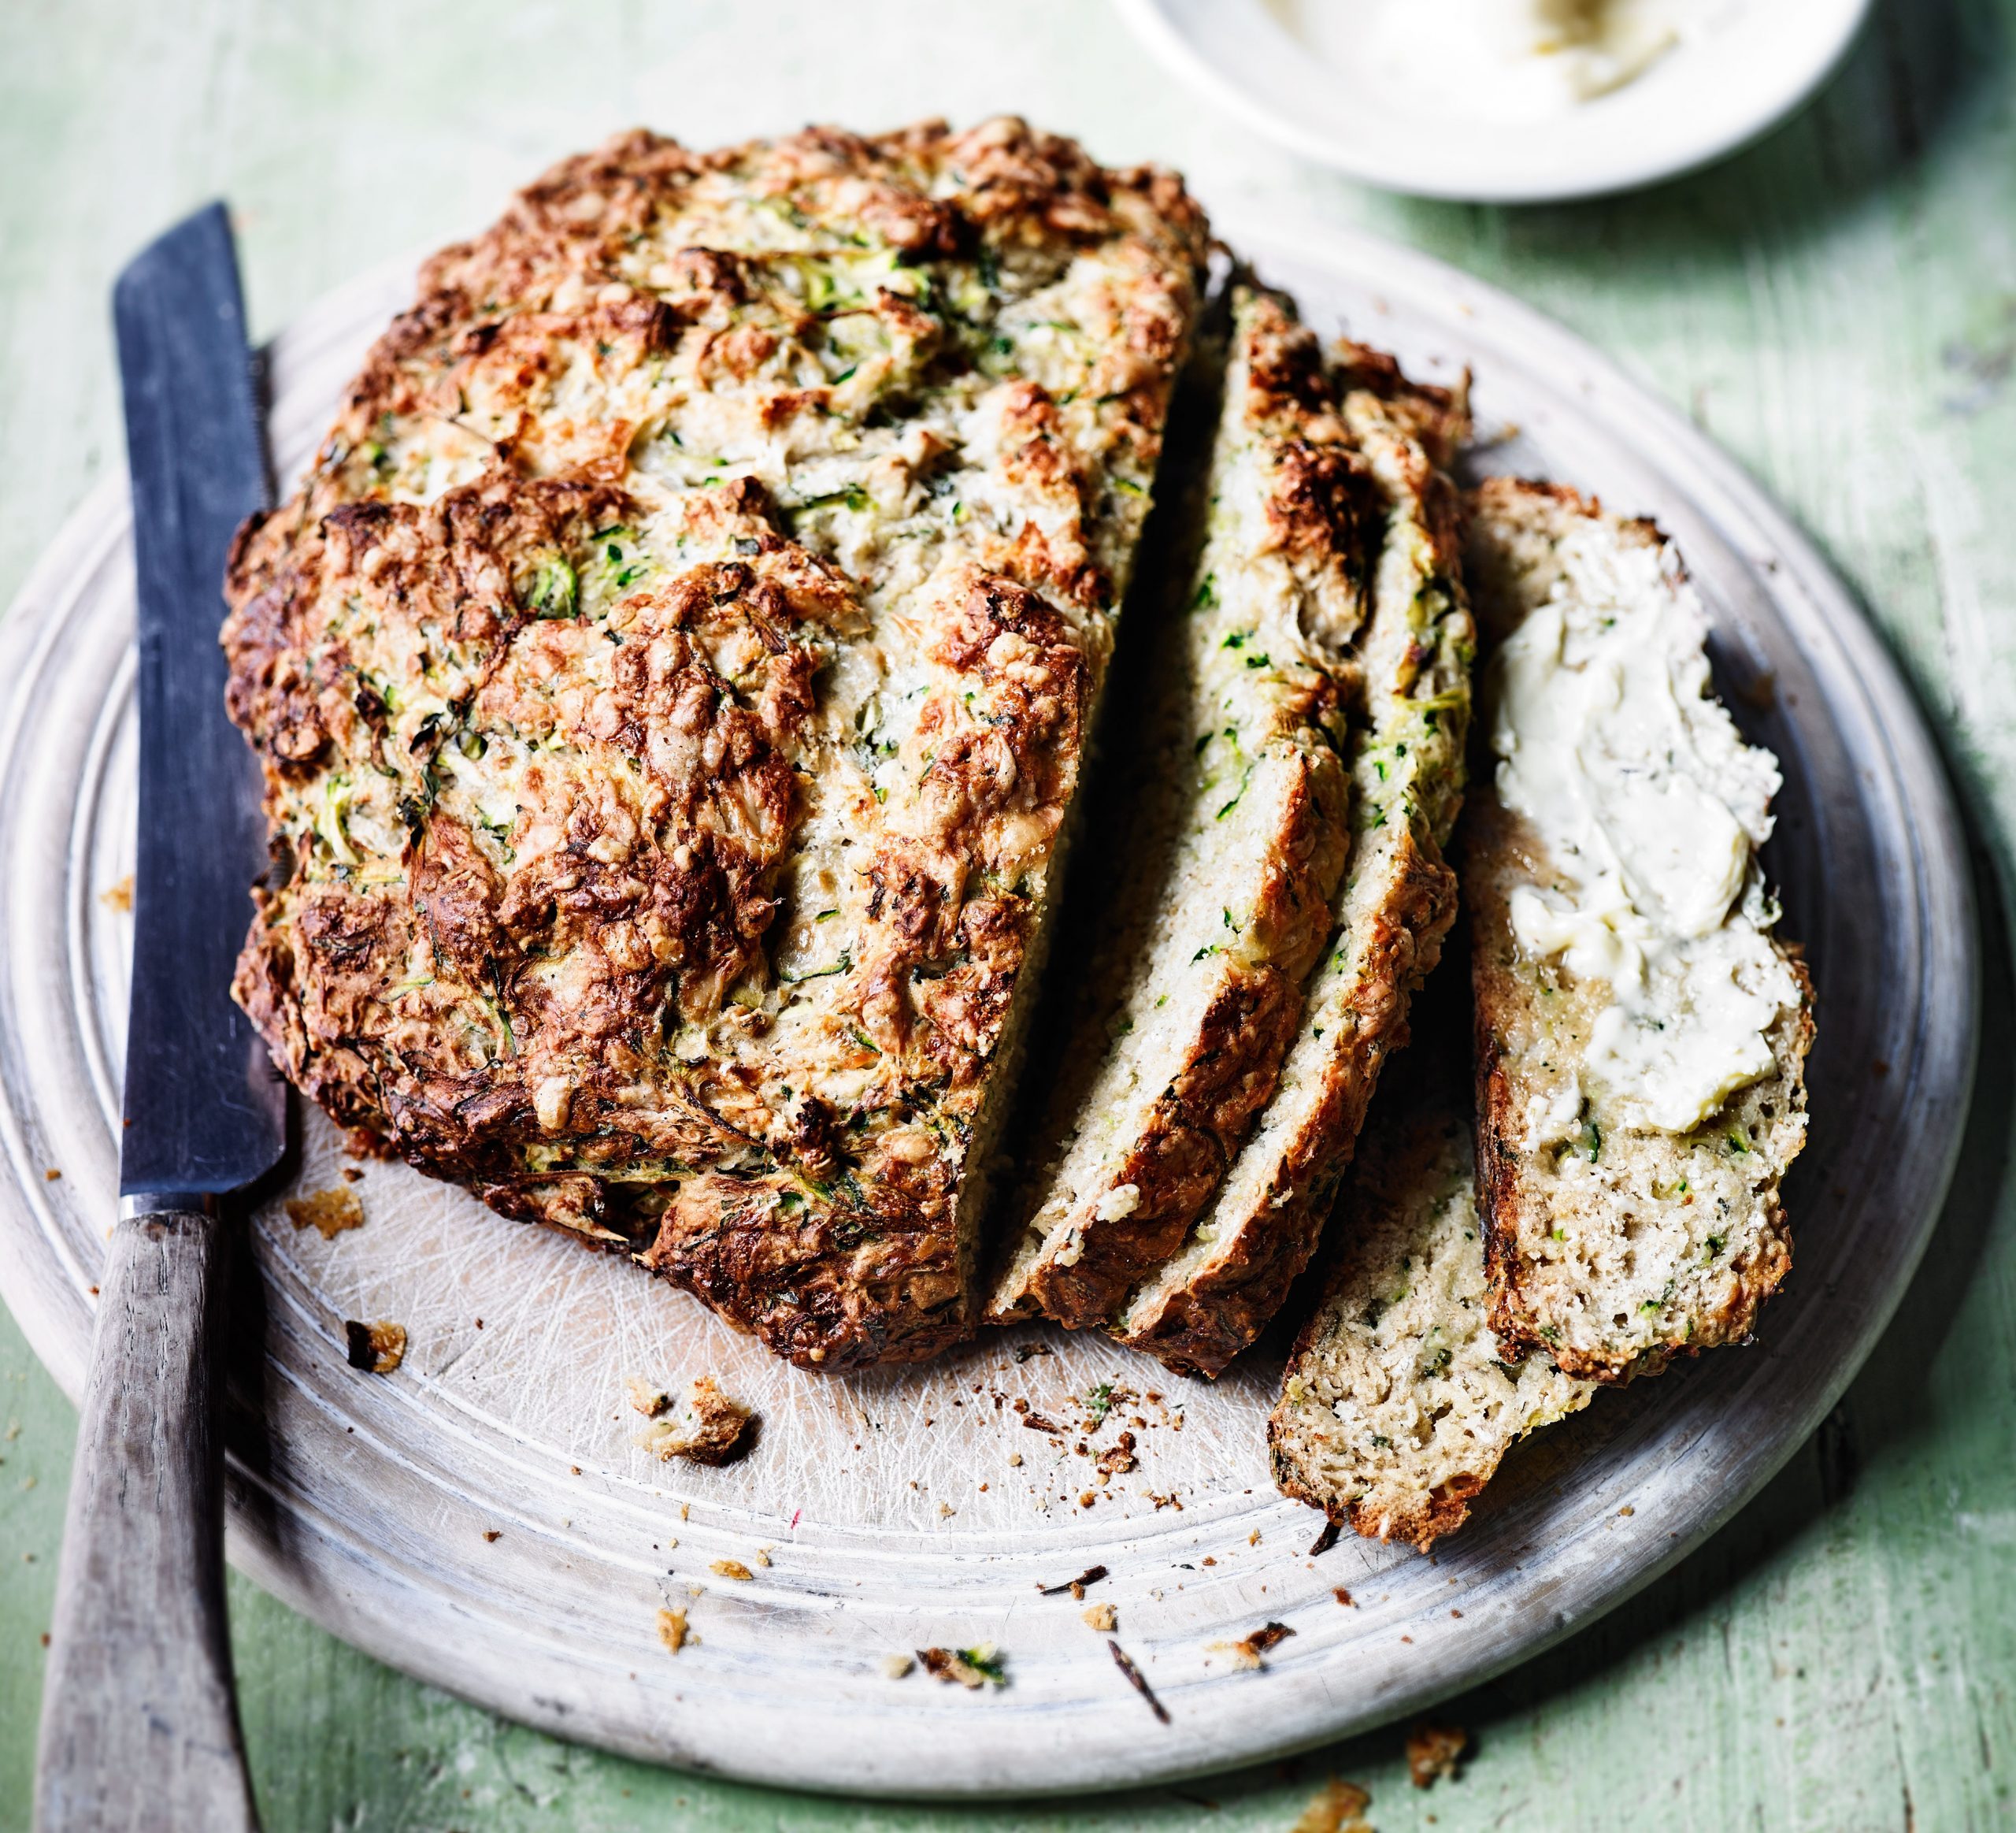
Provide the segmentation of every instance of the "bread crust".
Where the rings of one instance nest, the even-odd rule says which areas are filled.
[[[633,1256],[801,1363],[833,1367],[930,1355],[972,1329],[980,1197],[1081,763],[1203,280],[1205,220],[1170,174],[1099,168],[1075,144],[1004,119],[957,134],[936,123],[870,139],[828,129],[705,154],[640,132],[561,164],[524,191],[496,228],[425,264],[418,302],[380,340],[301,490],[240,535],[228,580],[231,711],[262,757],[274,855],[234,989],[291,1077],[346,1127],[512,1215]]]

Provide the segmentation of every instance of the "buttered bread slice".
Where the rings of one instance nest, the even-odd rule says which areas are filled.
[[[1451,1011],[1450,1037],[1418,1042],[1378,1098],[1347,1178],[1332,1226],[1340,1248],[1320,1304],[1299,1336],[1268,1430],[1275,1476],[1283,1490],[1369,1538],[1403,1540],[1423,1551],[1463,1523],[1473,1501],[1518,1439],[1587,1405],[1597,1385],[1563,1375],[1547,1356],[1508,1350],[1491,1329],[1483,1230],[1475,1200],[1469,1078],[1460,1013]]]
[[[1744,1340],[1792,1263],[1780,1180],[1805,1141],[1803,1062],[1814,1031],[1805,968],[1772,933],[1777,914],[1758,863],[1781,777],[1770,753],[1745,744],[1710,688],[1703,610],[1673,550],[1649,523],[1619,521],[1564,488],[1500,480],[1484,485],[1473,504],[1468,562],[1481,624],[1492,642],[1484,726],[1493,768],[1473,794],[1463,858],[1477,1003],[1479,1176],[1496,1332],[1515,1351],[1547,1355],[1572,1376],[1616,1382],[1662,1367],[1673,1355]]]

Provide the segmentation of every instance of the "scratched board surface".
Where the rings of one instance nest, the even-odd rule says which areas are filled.
[[[31,158],[47,180],[9,196],[9,462],[0,547],[11,588],[92,471],[117,462],[97,302],[115,257],[183,204],[225,185],[244,203],[255,317],[267,325],[367,260],[484,221],[507,182],[618,121],[647,117],[701,143],[816,115],[871,121],[1010,105],[1091,136],[1107,157],[1160,156],[1184,165],[1215,204],[1265,190],[1395,229],[1547,303],[1711,426],[1822,536],[1873,605],[1952,730],[1964,784],[1998,861],[2007,759],[2008,556],[1986,506],[2012,469],[2007,410],[2009,153],[2003,15],[1996,8],[1914,7],[1888,20],[1818,113],[1726,171],[1632,203],[1512,216],[1373,203],[1232,138],[1180,97],[1126,86],[1132,54],[1102,17],[1059,6],[1003,9],[949,26],[914,8],[869,6],[835,26],[795,12],[788,54],[762,56],[780,35],[680,8],[526,9],[507,31],[477,32],[464,9],[358,19],[343,38],[213,9],[76,8],[60,20],[9,18],[10,168]],[[1355,1745],[1341,1761],[1375,1790],[1379,1824],[1484,1825],[1523,1802],[1560,1824],[1604,1825],[1606,1803],[1670,1800],[1670,1824],[1738,1824],[1768,1801],[1772,1824],[1897,1826],[1996,1824],[2009,1657],[2009,1285],[1999,1160],[1976,1161],[1890,1359],[1769,1497],[1643,1608],[1458,1710],[1484,1730],[1466,1779],[1417,1802],[1399,1780],[1395,1741]],[[906,1825],[906,1811],[822,1807],[650,1772],[513,1731],[384,1673],[240,1586],[240,1646],[256,1764],[274,1824],[667,1824]],[[6,1448],[6,1519],[25,1553],[4,1592],[21,1656],[5,1673],[16,1726],[29,1724],[68,1424],[49,1387],[16,1356],[23,1436]],[[1269,1775],[1210,1787],[1215,1812],[1163,1794],[1114,1808],[1113,1824],[1287,1824],[1310,1790]],[[925,72],[870,53],[876,28],[925,35],[969,36],[974,54]],[[684,75],[738,50],[764,61],[770,85],[691,83]],[[395,38],[402,53],[389,73],[361,48]],[[613,1395],[593,1415],[624,1449]],[[369,1228],[395,1214],[366,1189]],[[108,72],[100,47],[116,41],[131,51]]]

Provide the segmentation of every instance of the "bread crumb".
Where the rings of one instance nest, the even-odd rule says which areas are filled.
[[[1114,1631],[1117,1625],[1117,1609],[1111,1603],[1098,1603],[1088,1607],[1081,1614],[1084,1621],[1091,1628],[1102,1632]]]
[[[501,1531],[495,1530],[483,1531],[483,1538],[487,1543],[495,1543],[501,1537]]]
[[[769,1557],[770,1549],[767,1546],[758,1549],[752,1557],[754,1564],[762,1568],[769,1568],[772,1563]]]
[[[1412,1782],[1417,1788],[1429,1789],[1438,1779],[1454,1776],[1469,1742],[1467,1732],[1458,1727],[1423,1723],[1410,1732],[1406,1742],[1406,1753]]]
[[[1372,1833],[1362,1816],[1372,1801],[1369,1792],[1357,1785],[1332,1778],[1310,1803],[1289,1830],[1289,1833]]]
[[[916,1655],[928,1672],[942,1681],[957,1683],[969,1690],[976,1690],[990,1683],[998,1689],[1008,1684],[1002,1659],[995,1644],[984,1643],[969,1649],[955,1650],[937,1647],[919,1649]]]
[[[1010,1454],[1007,1462],[1011,1468],[1020,1467],[1024,1460],[1019,1452]]]
[[[635,1410],[647,1417],[654,1418],[662,1413],[671,1404],[671,1397],[659,1385],[644,1378],[633,1375],[625,1378],[625,1387],[630,1404]]]
[[[362,1182],[365,1174],[361,1167],[353,1166],[343,1167],[341,1175],[345,1183],[353,1185]]]
[[[684,1522],[690,1518],[690,1504],[682,1503],[680,1506],[679,1512],[680,1519]]]
[[[905,1653],[891,1653],[883,1657],[881,1664],[882,1670],[885,1676],[893,1680],[903,1679],[914,1672],[917,1664],[914,1657]]]
[[[1264,1666],[1262,1657],[1277,1643],[1295,1634],[1295,1631],[1283,1623],[1269,1621],[1240,1641],[1217,1642],[1208,1646],[1206,1653],[1228,1656],[1235,1667],[1246,1670],[1259,1670]]]
[[[1332,1588],[1332,1596],[1340,1605],[1348,1608],[1354,1608],[1354,1600],[1347,1589],[1340,1586]]]
[[[61,1180],[62,1174],[60,1169],[52,1167],[44,1171],[45,1182],[53,1182]]]
[[[739,1581],[750,1581],[754,1575],[748,1567],[739,1560],[723,1559],[711,1562],[710,1569],[718,1576]]]
[[[732,1460],[743,1449],[746,1431],[754,1415],[752,1410],[723,1395],[713,1376],[702,1375],[691,1384],[685,1402],[673,1416],[658,1419],[635,1442],[663,1460],[679,1457],[702,1465],[717,1466]]]
[[[683,1609],[662,1608],[657,1612],[657,1623],[659,1638],[669,1652],[677,1653],[685,1644],[688,1635],[687,1612]]]
[[[99,901],[107,908],[122,913],[130,912],[133,907],[134,879],[132,875],[129,874],[101,893]]]
[[[361,1200],[353,1190],[338,1187],[316,1192],[304,1197],[287,1199],[284,1210],[297,1232],[313,1226],[325,1241],[334,1239],[339,1234],[363,1226],[365,1219]]]
[[[408,1344],[407,1332],[402,1325],[382,1319],[369,1324],[355,1320],[346,1320],[346,1356],[350,1366],[361,1371],[384,1375],[391,1373],[401,1365]]]
[[[1137,1460],[1135,1455],[1136,1438],[1132,1431],[1122,1431],[1114,1445],[1099,1457],[1097,1467],[1102,1476],[1109,1478],[1128,1473],[1136,1468]]]
[[[1248,1542],[1249,1546],[1258,1545],[1262,1541],[1262,1534],[1260,1530],[1255,1529],[1250,1533]]]

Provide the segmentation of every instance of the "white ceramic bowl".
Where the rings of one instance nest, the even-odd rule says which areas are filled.
[[[1425,116],[1418,91],[1399,95],[1333,53],[1327,60],[1296,35],[1266,0],[1116,0],[1123,16],[1170,69],[1254,129],[1308,158],[1377,186],[1412,194],[1478,202],[1535,202],[1616,192],[1671,176],[1725,155],[1754,139],[1806,100],[1840,62],[1870,9],[1872,0],[1752,0],[1716,29],[1671,51],[1636,80],[1559,117],[1514,124],[1468,118],[1452,106]]]

